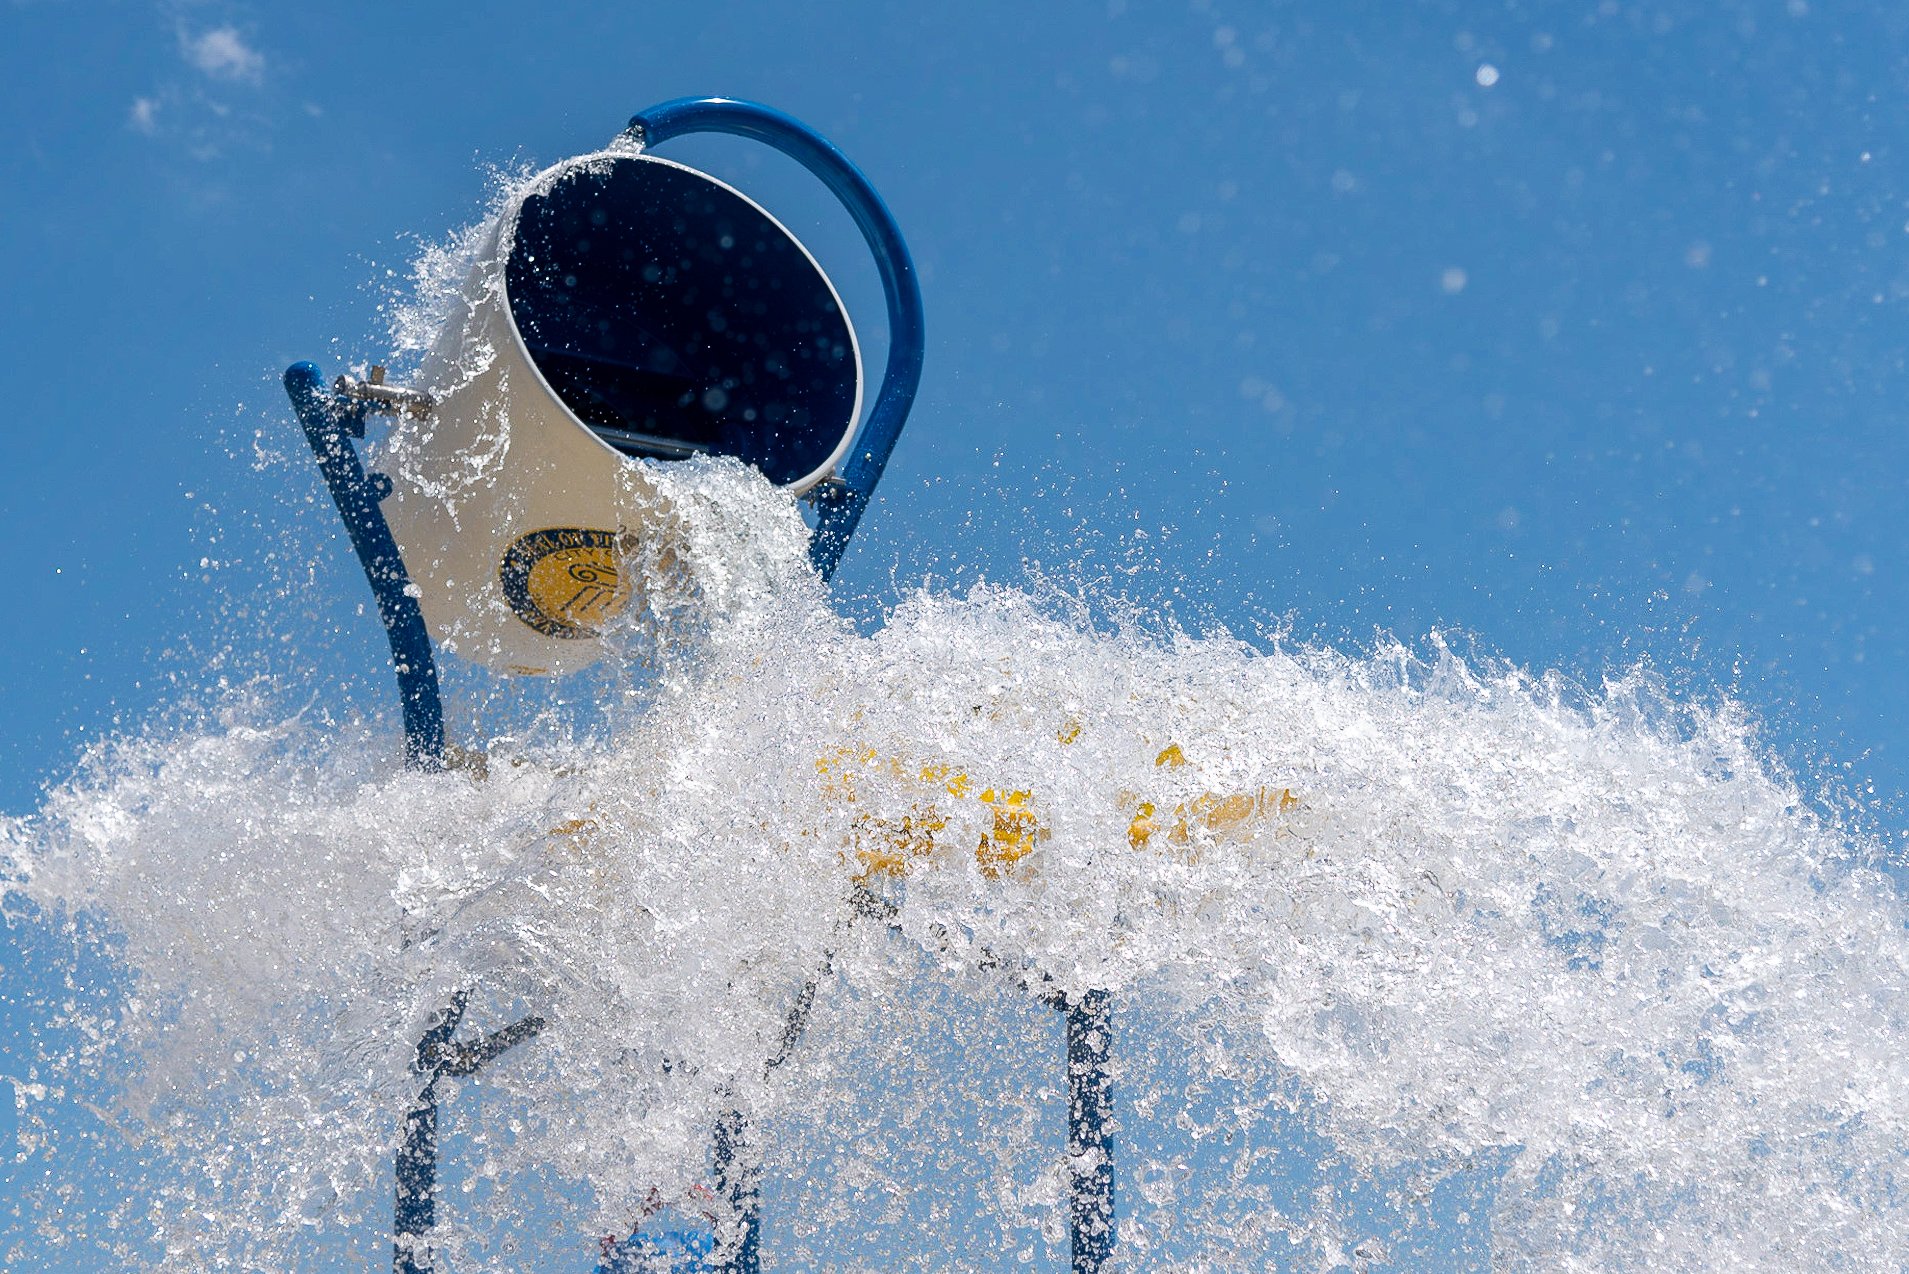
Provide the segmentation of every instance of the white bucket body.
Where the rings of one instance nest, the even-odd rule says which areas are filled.
[[[436,401],[427,417],[402,417],[371,459],[393,482],[382,508],[400,549],[431,635],[442,648],[500,670],[524,674],[564,673],[585,667],[604,654],[603,636],[630,607],[641,584],[624,569],[633,542],[666,533],[671,511],[654,466],[668,461],[632,459],[607,443],[565,404],[528,348],[511,303],[506,272],[524,203],[593,163],[662,165],[697,177],[754,209],[814,265],[797,240],[744,195],[682,165],[631,152],[608,152],[569,160],[539,175],[501,210],[463,290],[462,302],[419,367],[416,384]],[[847,356],[853,359],[854,395],[832,452],[801,459],[802,472],[771,475],[798,494],[826,478],[851,443],[863,396],[860,354],[834,288],[815,266],[847,332]]]

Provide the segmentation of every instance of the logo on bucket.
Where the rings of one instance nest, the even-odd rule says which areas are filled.
[[[578,528],[550,528],[531,532],[515,540],[501,562],[500,579],[506,600],[517,616],[533,629],[548,636],[564,639],[596,638],[628,601],[630,591],[619,570],[618,536],[612,531]]]

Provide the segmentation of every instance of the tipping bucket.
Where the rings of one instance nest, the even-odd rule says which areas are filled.
[[[401,418],[374,458],[392,483],[382,505],[433,639],[467,658],[516,673],[560,673],[583,667],[602,655],[602,636],[629,607],[637,584],[625,568],[635,542],[662,532],[670,512],[652,470],[641,463],[710,454],[734,456],[796,494],[808,491],[837,471],[855,436],[865,391],[860,349],[837,290],[806,248],[770,214],[736,189],[694,169],[626,147],[568,159],[533,178],[496,216],[455,312],[421,366],[416,386],[432,399],[428,412]]]

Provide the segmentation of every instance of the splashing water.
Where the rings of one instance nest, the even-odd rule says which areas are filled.
[[[788,500],[733,464],[695,463],[670,472],[684,492],[681,542],[725,568],[694,647],[665,662],[641,708],[585,742],[493,738],[482,773],[406,774],[388,732],[321,732],[260,696],[232,700],[216,724],[116,742],[5,832],[15,926],[86,917],[106,933],[124,983],[91,1014],[69,1064],[114,1066],[120,1120],[160,1165],[126,1188],[117,1252],[170,1268],[294,1268],[313,1236],[382,1216],[397,1118],[415,1093],[412,1042],[455,992],[477,987],[474,1016],[546,1015],[546,1033],[477,1081],[489,1127],[457,1151],[475,1194],[446,1200],[451,1268],[518,1268],[499,1235],[549,1212],[548,1182],[572,1183],[565,1226],[613,1232],[653,1194],[680,1198],[707,1177],[708,1127],[736,1100],[777,1145],[822,1161],[786,1164],[797,1248],[828,1264],[831,1243],[871,1252],[870,1267],[947,1268],[937,1233],[991,1232],[996,1251],[1052,1252],[1054,1221],[1053,1029],[998,970],[1114,993],[1120,1030],[1121,1251],[1136,1268],[1384,1262],[1384,1243],[1359,1243],[1358,1181],[1487,1179],[1492,1262],[1502,1266],[1820,1269],[1894,1264],[1909,1247],[1896,1172],[1909,1141],[1902,910],[1890,886],[1774,774],[1738,710],[1677,705],[1639,676],[1599,691],[1390,646],[1363,657],[1093,626],[1084,614],[1007,589],[908,597],[870,637],[836,619],[800,558],[801,524]],[[993,1157],[960,1218],[909,1211],[924,1148],[986,1135]],[[1296,1101],[1337,1165],[1307,1193],[1287,1150],[1244,1134]],[[764,1078],[794,994],[831,959],[835,975],[793,1064]],[[855,881],[898,902],[901,936],[849,923]],[[939,1094],[908,1069],[922,1048],[942,1048]],[[35,1153],[57,1174],[58,1128]]]

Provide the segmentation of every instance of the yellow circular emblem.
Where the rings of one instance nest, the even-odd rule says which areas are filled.
[[[514,541],[500,565],[500,580],[508,604],[522,621],[544,635],[566,639],[595,638],[629,601],[630,587],[621,574],[616,532],[581,528],[548,528],[528,533]]]

